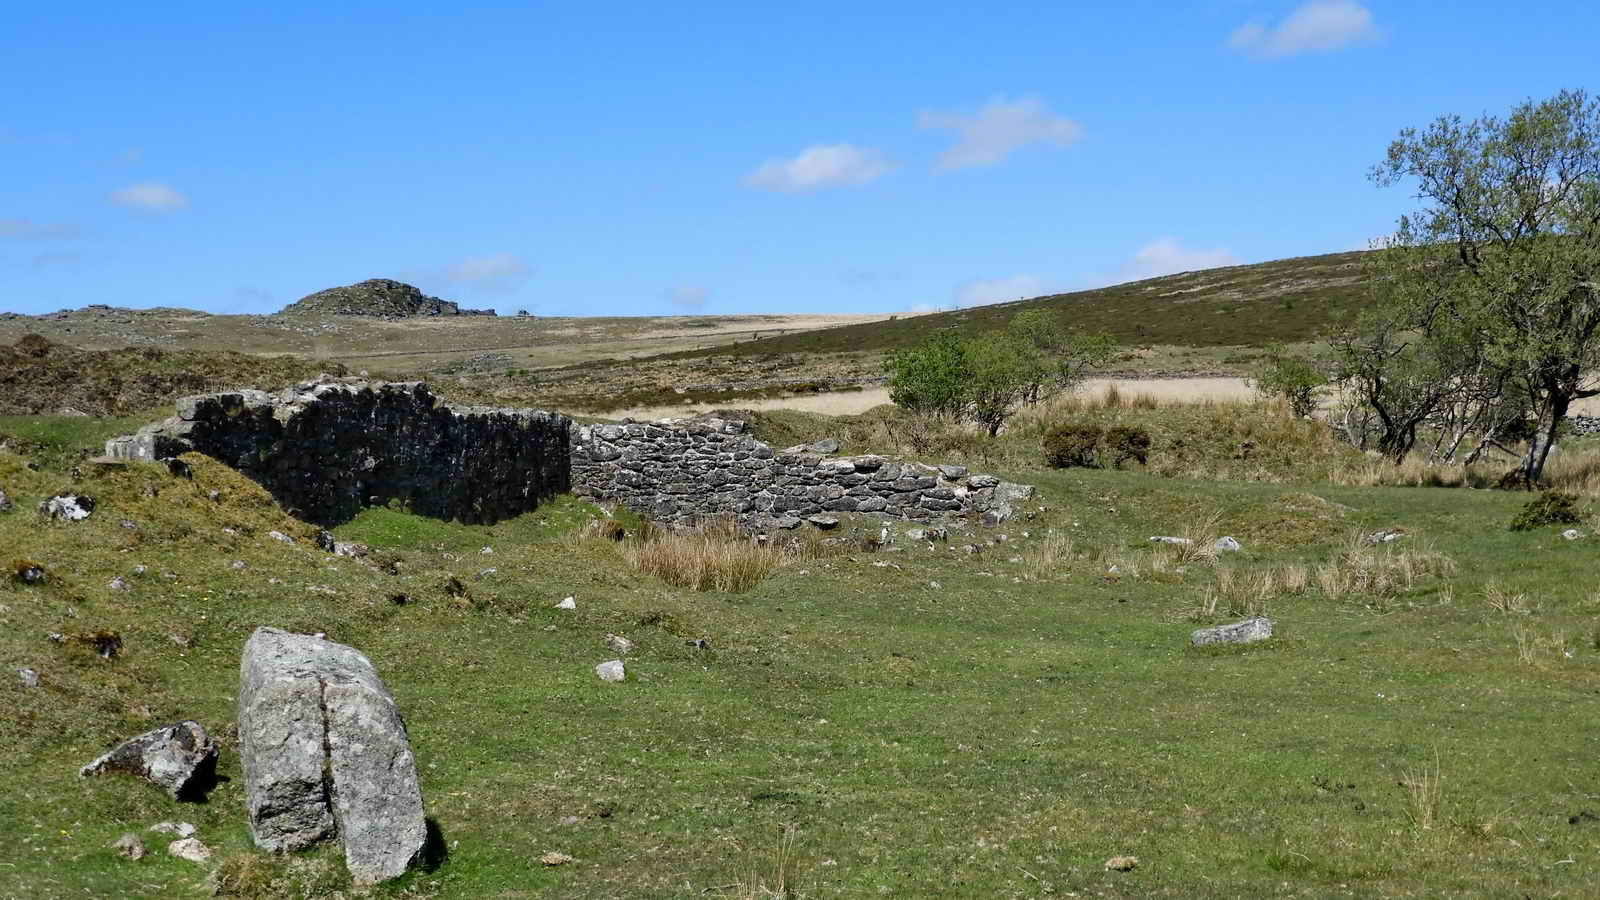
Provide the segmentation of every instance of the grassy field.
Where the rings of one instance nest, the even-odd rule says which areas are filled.
[[[374,508],[337,532],[375,547],[367,562],[327,556],[254,485],[217,463],[193,456],[193,481],[152,466],[67,471],[107,426],[77,420],[7,419],[0,426],[40,467],[0,450],[0,486],[17,505],[0,516],[4,556],[44,566],[47,584],[0,580],[0,823],[0,897],[233,895],[273,897],[353,895],[334,850],[275,860],[250,847],[232,730],[239,648],[256,625],[322,632],[368,652],[398,698],[417,754],[424,798],[447,853],[372,896],[504,897],[1593,896],[1600,885],[1600,804],[1591,721],[1600,705],[1600,607],[1593,537],[1563,541],[1555,528],[1508,531],[1525,493],[1332,484],[1329,475],[1361,464],[1306,423],[1276,422],[1259,409],[1106,407],[1058,408],[1052,417],[1145,424],[1157,438],[1148,468],[1043,470],[1026,427],[983,453],[998,472],[1040,487],[1031,518],[929,544],[901,536],[875,552],[857,539],[774,557],[769,574],[744,592],[690,591],[634,569],[639,545],[605,540],[585,524],[606,514],[568,499],[493,527],[461,526]],[[204,804],[180,804],[130,777],[76,778],[76,768],[124,737],[188,716],[222,739],[221,782]],[[889,440],[881,424],[768,412],[757,425],[775,444],[831,432],[860,447]],[[1278,621],[1274,639],[1244,648],[1192,649],[1189,630],[1254,612]],[[166,819],[193,821],[217,855],[208,867],[171,858],[149,826]],[[95,515],[80,524],[43,523],[32,506],[68,486],[97,499]],[[603,684],[592,674],[608,631],[635,641],[624,684]],[[1245,549],[1220,557],[1147,542],[1149,535],[1235,536]],[[121,635],[121,652],[107,660],[73,637],[106,628]],[[119,860],[108,844],[132,830],[155,852],[138,862]],[[1377,548],[1358,535],[1398,526],[1409,537]],[[938,457],[981,452],[948,435]],[[1113,856],[1137,857],[1129,872],[1104,867]],[[564,866],[539,863],[547,850],[572,856]],[[22,666],[39,672],[36,689],[15,676]]]

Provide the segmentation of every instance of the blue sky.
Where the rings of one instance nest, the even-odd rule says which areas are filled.
[[[458,7],[393,0],[380,4],[12,4],[0,29],[0,310],[34,313],[95,303],[265,313],[321,288],[373,277],[395,277],[466,306],[551,315],[894,311],[997,301],[1189,269],[1351,249],[1386,231],[1413,202],[1402,188],[1376,189],[1364,176],[1399,130],[1450,112],[1472,117],[1567,88],[1593,89],[1600,6],[1566,3],[1393,3],[1380,0],[1006,5],[895,3],[546,4]]]

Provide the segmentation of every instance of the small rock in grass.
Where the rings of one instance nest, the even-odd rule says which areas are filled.
[[[1573,529],[1567,529],[1561,533],[1561,537],[1566,540],[1571,541],[1580,539],[1584,536],[1582,532],[1575,528]]]
[[[136,522],[129,519],[122,519],[119,524],[122,529],[133,531],[137,531],[139,527]]]
[[[268,531],[268,537],[274,540],[285,543],[292,544],[294,543],[294,538],[275,530]]]
[[[577,607],[574,596],[567,596],[557,604],[555,608],[565,610],[575,610]]]
[[[596,665],[594,671],[601,680],[613,683],[625,681],[625,670],[623,661],[619,659],[606,661]]]
[[[831,530],[835,528],[839,525],[840,521],[837,516],[822,514],[815,514],[808,517],[808,521],[820,530]]]
[[[937,581],[929,581],[928,585],[930,589],[937,590],[942,589],[942,584]]]
[[[497,573],[497,568],[491,567],[480,571],[474,575],[474,580],[481,581],[486,577]]]
[[[87,496],[63,492],[55,495],[39,503],[37,509],[39,514],[51,519],[72,522],[82,521],[90,516],[95,506],[95,501]]]
[[[1114,871],[1130,871],[1137,867],[1139,862],[1137,858],[1132,856],[1114,856],[1106,861],[1104,865],[1107,870]]]
[[[540,858],[540,862],[546,866],[557,866],[566,864],[573,861],[573,857],[564,853],[554,851],[550,851],[543,854]]]
[[[132,574],[137,575],[144,575],[149,569],[143,564],[136,564],[132,570]]]
[[[1242,545],[1234,538],[1230,536],[1224,536],[1217,539],[1214,545],[1215,549],[1220,552],[1233,552],[1242,550]]]
[[[580,817],[573,815],[563,817],[560,821],[560,824],[564,826],[570,826],[580,824],[581,820]]]
[[[219,747],[198,722],[186,720],[144,733],[127,741],[81,768],[78,776],[85,777],[111,772],[125,772],[139,776],[164,789],[175,799],[185,798],[192,787],[199,785],[214,770]]]
[[[177,632],[172,632],[168,634],[169,641],[183,650],[191,647],[193,643],[193,637]]]
[[[330,586],[321,584],[315,584],[307,587],[306,589],[308,592],[332,595],[336,595],[337,591]]]
[[[142,859],[146,852],[143,844],[138,835],[130,832],[124,834],[110,845],[116,850],[119,856],[134,861]]]
[[[1395,527],[1371,533],[1366,536],[1366,542],[1374,544],[1390,543],[1403,538],[1407,536],[1407,532],[1402,528]]]
[[[168,845],[168,853],[173,856],[196,863],[202,864],[208,862],[212,855],[212,851],[202,842],[195,838],[184,838],[173,842]]]
[[[13,506],[12,502],[3,490],[0,490],[0,512],[6,511],[10,510]]]
[[[632,651],[634,645],[632,641],[622,636],[612,633],[608,633],[604,635],[603,642],[607,648],[620,655],[626,655]]]
[[[494,551],[492,547],[488,546],[480,548],[480,555],[493,555]]]
[[[39,684],[39,675],[37,671],[28,667],[18,668],[17,673],[19,678],[24,687],[29,688],[36,688]]]
[[[710,646],[708,640],[700,638],[685,640],[685,644],[696,649],[709,650]]]
[[[1248,643],[1267,639],[1271,637],[1273,632],[1273,621],[1263,617],[1255,617],[1234,623],[1207,628],[1198,629],[1192,632],[1191,643],[1196,646],[1224,643]]]
[[[782,516],[773,521],[773,527],[784,530],[791,530],[800,526],[801,521],[798,517],[790,516]]]
[[[122,577],[118,576],[112,579],[107,585],[108,589],[114,591],[128,591],[129,587],[126,581]]]
[[[234,571],[245,571],[249,566],[242,560],[234,560],[229,563],[229,568]]]
[[[164,821],[150,827],[150,831],[159,833],[176,835],[181,838],[192,836],[197,832],[197,828],[194,824],[187,822]]]

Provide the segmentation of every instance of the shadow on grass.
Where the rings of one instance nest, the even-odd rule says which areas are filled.
[[[434,872],[448,859],[448,847],[437,819],[433,817],[425,818],[426,836],[425,841],[417,860],[417,868],[424,872]]]

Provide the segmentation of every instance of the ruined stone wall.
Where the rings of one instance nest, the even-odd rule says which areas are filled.
[[[228,463],[263,485],[286,510],[303,519],[325,525],[348,521],[364,507],[398,500],[418,514],[473,523],[489,523],[533,509],[541,499],[569,490],[569,418],[541,411],[446,406],[419,382],[377,383],[325,377],[276,394],[246,390],[180,399],[177,416],[106,443],[107,456],[158,460],[192,449]]]
[[[881,456],[830,456],[836,441],[776,450],[754,438],[741,420],[703,417],[676,421],[576,427],[573,432],[571,472],[574,493],[591,499],[619,502],[638,513],[667,523],[729,514],[760,525],[795,527],[804,518],[842,512],[874,513],[922,521],[968,516],[992,523],[1010,516],[1012,504],[1031,496],[1032,486],[1008,484],[991,475],[969,474],[963,466],[934,466],[892,460]]]

